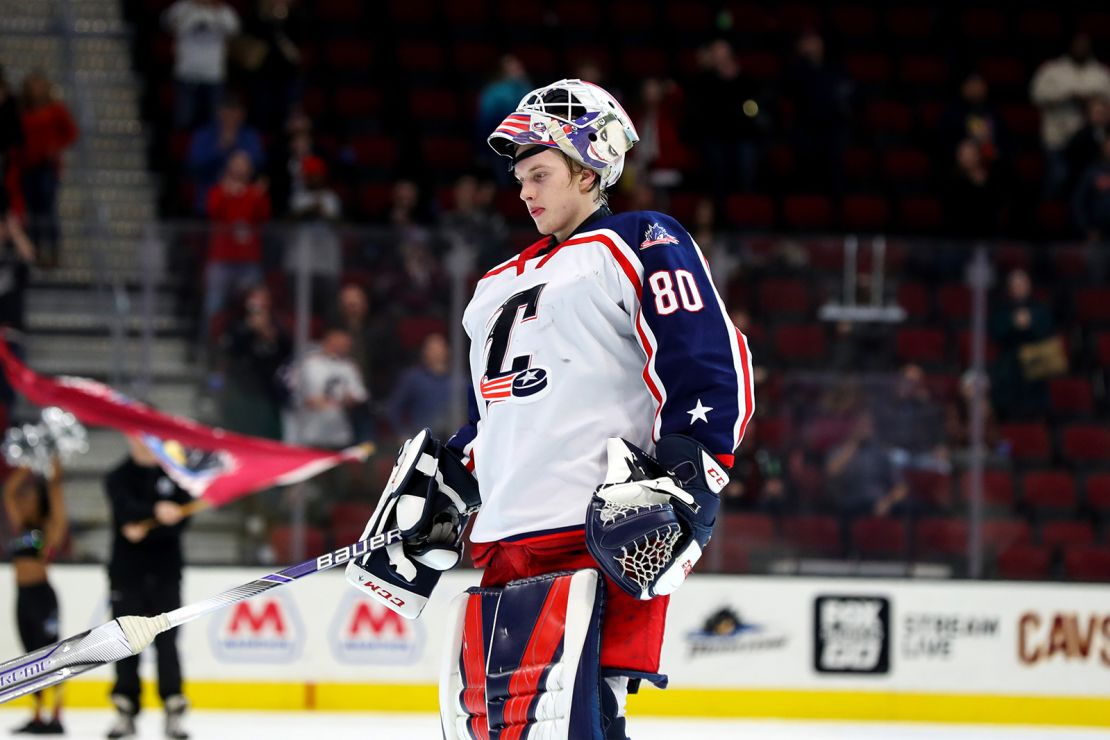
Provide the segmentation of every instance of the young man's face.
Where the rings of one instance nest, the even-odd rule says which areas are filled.
[[[514,174],[520,184],[520,195],[541,234],[554,234],[569,231],[582,220],[582,211],[593,202],[593,192],[580,188],[579,177],[572,174],[563,156],[552,149],[546,149],[542,152],[528,157],[514,166]]]

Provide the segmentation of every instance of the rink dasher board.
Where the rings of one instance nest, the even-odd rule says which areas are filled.
[[[1062,584],[777,578],[695,575],[671,601],[662,669],[672,680],[668,691],[646,690],[632,700],[634,712],[662,715],[1058,723],[1110,726],[1110,587]],[[348,587],[339,573],[326,573],[259,597],[183,627],[178,638],[190,698],[197,707],[236,709],[294,709],[432,711],[449,598],[478,580],[473,571],[447,573],[419,621],[407,622]],[[107,578],[101,566],[53,566],[50,578],[60,598],[63,635],[75,634],[109,619]],[[239,568],[188,568],[182,587],[185,604],[257,576],[260,570]],[[112,672],[102,669],[70,682],[67,694],[70,706],[104,706]],[[0,566],[0,594],[11,594],[11,608],[0,621],[0,659],[22,654],[16,632],[11,568]],[[143,655],[143,677],[153,678],[153,649]]]

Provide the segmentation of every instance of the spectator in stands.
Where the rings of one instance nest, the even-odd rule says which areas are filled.
[[[829,453],[825,465],[828,489],[834,504],[842,516],[842,530],[847,533],[852,518],[860,516],[888,516],[900,512],[907,503],[908,487],[898,477],[890,458],[888,445],[876,439],[874,416],[870,411],[863,411],[858,417],[848,439]]]
[[[824,39],[815,30],[808,30],[798,38],[795,49],[795,56],[787,71],[787,92],[795,107],[795,124],[791,133],[798,170],[799,181],[810,191],[816,190],[839,196],[843,189],[843,161],[852,109],[853,83],[826,60]]]
[[[287,396],[279,371],[292,359],[292,344],[289,336],[281,327],[274,312],[270,292],[263,284],[249,289],[243,304],[243,314],[230,324],[219,340],[220,362],[223,389],[222,398],[223,425],[232,430],[245,434],[278,440],[282,439],[281,408]]]
[[[911,363],[903,366],[895,383],[892,395],[878,407],[876,415],[879,428],[884,429],[884,439],[890,447],[892,460],[898,470],[916,470],[943,473],[948,473],[951,468],[949,451],[945,443],[944,410],[941,404],[933,397],[925,381],[925,371],[919,366]]]
[[[379,276],[376,291],[381,298],[380,305],[388,306],[397,316],[441,316],[445,313],[449,292],[448,281],[441,262],[436,258],[427,242],[419,239],[408,239],[397,246],[401,261],[400,269],[384,272]]]
[[[423,428],[430,428],[435,436],[450,432],[449,427],[456,421],[451,418],[452,393],[451,356],[447,339],[442,333],[433,333],[425,337],[422,344],[419,362],[411,366],[401,374],[388,401],[388,414],[392,431],[399,440],[407,439]]]
[[[377,355],[376,349],[380,346],[378,342],[378,332],[370,315],[368,298],[362,286],[356,283],[348,283],[340,289],[334,317],[330,323],[346,330],[351,339],[350,357],[358,367],[365,387],[369,390],[372,397],[385,390],[372,379]]]
[[[784,462],[779,456],[762,446],[753,444],[744,444],[737,450],[734,464],[730,472],[730,482],[722,492],[722,502],[727,509],[742,510],[756,510],[776,514],[782,513],[788,507]],[[758,435],[759,423],[757,419],[749,428],[747,433]]]
[[[339,280],[342,269],[342,247],[334,226],[343,211],[339,197],[327,184],[327,167],[321,158],[311,155],[302,160],[303,188],[293,194],[290,203],[290,215],[299,222],[292,232],[286,251],[284,267],[296,286],[299,273],[303,270],[309,277],[312,298],[311,304],[314,315],[322,315],[331,304],[339,288]]]
[[[939,123],[940,135],[940,155],[947,160],[964,141],[971,140],[978,146],[981,159],[985,162],[992,163],[1004,157],[1009,151],[1009,133],[1001,116],[989,100],[989,89],[985,78],[978,72],[972,72],[963,81],[960,88],[960,98],[945,111]]]
[[[0,221],[4,221],[8,213],[14,210],[19,212],[22,205],[22,192],[16,181],[18,173],[13,161],[14,155],[23,143],[23,130],[16,99],[11,93],[5,73],[4,68],[0,65]]]
[[[508,236],[508,229],[503,217],[481,202],[481,188],[479,180],[474,174],[464,174],[456,180],[453,189],[453,207],[440,214],[440,225],[452,237],[457,237],[475,251],[478,268],[487,269],[503,260]]]
[[[355,430],[350,413],[359,409],[366,409],[369,395],[362,381],[361,372],[350,356],[352,344],[351,335],[344,328],[332,327],[327,329],[317,349],[307,354],[300,362],[294,375],[295,397],[297,401],[297,419],[296,440],[302,444],[331,449],[342,449],[356,442]]]
[[[1075,225],[1091,244],[1105,244],[1110,238],[1110,138],[1102,142],[1100,159],[1086,169],[1080,180],[1073,197],[1072,208]],[[1105,272],[1101,268],[1103,260],[1097,259],[1099,273]]]
[[[207,199],[207,211],[212,229],[205,275],[204,317],[206,330],[213,317],[224,308],[228,298],[234,290],[245,288],[261,283],[263,278],[261,226],[269,220],[271,215],[270,201],[264,183],[255,183],[253,177],[254,172],[250,155],[243,150],[231,154],[222,179],[209,193]]]
[[[764,103],[758,84],[744,72],[728,40],[718,39],[711,42],[699,56],[702,69],[691,86],[690,104],[686,108],[685,133],[687,140],[699,142],[704,185],[710,193],[722,196],[729,191],[754,189],[758,171],[759,145],[770,122],[768,108]]]
[[[634,174],[636,184],[644,183],[654,188],[673,188],[682,182],[684,146],[680,136],[682,101],[681,91],[673,80],[663,80],[649,77],[643,80],[640,91],[639,108],[633,115],[640,138],[638,145],[629,153],[626,171]]]
[[[18,357],[24,358],[23,342],[25,327],[25,293],[30,280],[30,267],[35,261],[34,247],[24,231],[19,219],[14,212],[10,211],[0,218],[0,335]],[[4,373],[0,372],[0,403],[9,408],[14,400],[14,393]]]
[[[226,170],[229,160],[235,152],[245,152],[248,156],[253,171],[260,171],[265,162],[261,139],[256,131],[245,123],[245,108],[237,96],[228,94],[221,102],[215,120],[197,131],[191,139],[187,165],[196,185],[196,195],[195,210],[198,215],[204,215],[209,191]]]
[[[1049,399],[1047,380],[1028,378],[1022,360],[1022,348],[1052,337],[1055,324],[1049,308],[1033,297],[1030,276],[1023,269],[1014,269],[1007,277],[1006,292],[997,303],[989,322],[990,336],[999,350],[990,372],[992,403],[1000,419],[1005,420],[1016,418],[1038,418],[1047,412]]]
[[[973,407],[978,405],[983,418],[983,442],[986,453],[991,454],[998,449],[1000,439],[997,420],[990,402],[991,394],[989,375],[976,375],[974,370],[969,369],[961,376],[957,396],[949,401],[946,407],[946,437],[953,454],[953,461],[958,465],[967,464],[972,441],[970,423]]]
[[[176,92],[174,116],[175,127],[180,130],[189,130],[207,121],[212,117],[223,90],[226,77],[226,60],[228,41],[239,32],[239,17],[233,8],[222,0],[176,0],[162,15],[163,26],[175,37],[175,58],[174,75],[176,83]]]
[[[1038,68],[1031,82],[1031,98],[1042,112],[1042,142],[1046,157],[1045,191],[1048,196],[1059,196],[1069,177],[1065,149],[1068,141],[1083,125],[1086,100],[1094,96],[1110,97],[1110,69],[1094,57],[1091,37],[1085,33],[1078,33],[1073,37],[1068,53],[1045,62]]]
[[[63,154],[77,140],[78,130],[66,105],[55,96],[51,83],[40,70],[26,75],[23,84],[23,101],[22,122],[25,140],[20,160],[22,189],[28,211],[28,234],[39,249],[41,266],[57,266],[59,235],[56,204]]]
[[[529,79],[524,65],[518,57],[512,54],[505,54],[499,61],[498,76],[481,89],[479,94],[475,144],[477,157],[489,164],[499,184],[504,185],[510,182],[511,174],[497,155],[492,155],[486,141],[488,134],[499,126],[506,116],[514,110],[519,102],[533,87]]]
[[[954,169],[944,190],[946,230],[950,235],[966,238],[989,238],[997,235],[1003,222],[1005,210],[1008,202],[1008,193],[1005,183],[989,160],[984,158],[981,142],[969,138],[964,140],[956,147]]]
[[[243,33],[236,41],[238,66],[246,73],[245,87],[250,93],[250,119],[259,130],[268,135],[277,132],[286,120],[290,109],[299,94],[302,56],[295,39],[299,29],[304,27],[303,6],[295,0],[258,0],[254,11],[244,24]]]
[[[415,181],[408,179],[395,180],[391,193],[391,200],[387,216],[388,222],[394,231],[394,241],[411,240],[425,240],[430,237],[426,224],[430,222],[422,196],[421,190]]]
[[[295,109],[289,116],[285,125],[285,136],[278,137],[268,153],[267,160],[271,196],[275,211],[275,216],[287,216],[292,195],[304,189],[303,168],[304,159],[314,154],[313,122],[303,110]]]
[[[1095,96],[1088,101],[1086,111],[1086,123],[1068,142],[1065,152],[1070,177],[1065,191],[1074,195],[1078,182],[1085,174],[1090,166],[1101,160],[1104,144],[1110,137],[1110,99],[1100,96]]]

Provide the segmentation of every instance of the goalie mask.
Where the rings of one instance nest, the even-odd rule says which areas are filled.
[[[497,154],[513,159],[518,145],[537,144],[544,147],[556,149],[598,174],[603,188],[611,187],[622,175],[626,153],[640,138],[628,115],[614,97],[597,85],[576,79],[565,79],[529,92],[519,103],[516,110],[508,116],[488,138],[488,142]]]

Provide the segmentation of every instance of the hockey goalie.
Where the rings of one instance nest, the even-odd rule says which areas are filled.
[[[488,138],[510,168],[541,239],[481,277],[462,319],[471,342],[469,420],[449,441],[440,442],[424,431],[405,443],[364,538],[400,526],[403,540],[348,565],[351,584],[407,618],[417,618],[443,571],[459,563],[467,518],[480,506],[470,537],[482,584],[455,598],[440,688],[440,715],[445,738],[626,739],[625,700],[645,680],[665,686],[659,663],[669,596],[681,586],[709,542],[729,468],[754,406],[747,341],[729,320],[698,245],[674,218],[659,212],[612,213],[605,195],[621,176],[627,151],[639,140],[636,129],[619,102],[602,88],[581,80],[562,80],[530,92]]]

